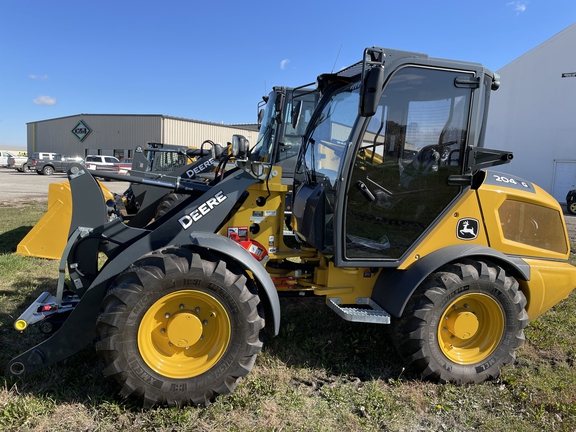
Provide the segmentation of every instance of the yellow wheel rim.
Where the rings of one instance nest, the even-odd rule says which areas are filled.
[[[166,377],[181,379],[197,376],[211,369],[223,356],[229,344],[231,336],[231,326],[228,314],[220,302],[212,296],[203,292],[191,290],[183,290],[166,295],[151,305],[143,317],[138,330],[138,343],[139,351],[143,359],[150,368]]]
[[[497,347],[504,333],[504,316],[500,305],[490,296],[478,293],[470,293],[460,297],[449,305],[443,313],[438,326],[438,340],[441,351],[450,361],[460,364],[473,364],[485,360]]]

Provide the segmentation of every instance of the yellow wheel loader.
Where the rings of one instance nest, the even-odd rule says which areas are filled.
[[[399,354],[416,375],[439,382],[478,383],[498,376],[503,365],[509,364],[524,341],[523,329],[534,319],[570,294],[576,285],[576,268],[568,263],[570,247],[561,207],[550,195],[530,181],[492,169],[512,160],[512,153],[483,147],[490,91],[498,89],[498,77],[480,64],[433,58],[423,54],[375,47],[366,49],[360,62],[338,72],[317,77],[320,99],[303,136],[294,172],[291,224],[300,245],[296,250],[283,244],[284,210],[288,187],[282,183],[281,168],[252,159],[241,136],[233,137],[233,154],[247,163],[217,174],[211,182],[183,181],[172,187],[189,196],[144,228],[129,227],[119,218],[93,227],[76,229],[67,242],[60,274],[67,270],[74,289],[65,289],[61,276],[55,294],[43,293],[14,323],[20,331],[32,324],[49,327],[54,323],[62,324],[52,337],[10,360],[7,371],[18,377],[59,362],[95,341],[95,348],[105,362],[104,374],[120,383],[122,396],[139,398],[145,406],[201,404],[233,391],[241,377],[249,373],[262,346],[264,328],[274,335],[281,329],[279,297],[286,295],[321,296],[328,307],[345,320],[386,327]],[[75,213],[88,205],[76,204],[76,199],[96,203],[91,197],[101,190],[87,171],[78,165],[69,171]],[[91,213],[106,213],[101,197],[100,209],[92,208]],[[99,252],[108,258],[104,265],[98,263]]]

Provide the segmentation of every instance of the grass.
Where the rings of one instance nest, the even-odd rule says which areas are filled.
[[[15,355],[31,347],[44,337],[34,327],[19,335],[12,326],[14,320],[43,290],[52,291],[56,284],[58,262],[15,255],[16,245],[45,210],[45,203],[33,203],[24,207],[0,206],[0,331],[0,429],[7,431],[141,431],[213,431],[318,431],[411,430],[455,431],[481,430],[514,431],[574,431],[576,427],[576,295],[572,295],[539,318],[526,331],[527,343],[518,351],[516,364],[505,367],[499,380],[478,385],[457,386],[436,384],[422,381],[405,370],[402,362],[392,349],[384,326],[344,322],[325,307],[321,299],[282,299],[282,330],[278,337],[269,339],[252,372],[243,380],[233,394],[219,398],[212,404],[205,408],[188,407],[183,409],[157,408],[144,411],[135,402],[118,396],[119,386],[102,378],[102,364],[91,346],[67,360],[20,379],[8,378],[3,366]]]

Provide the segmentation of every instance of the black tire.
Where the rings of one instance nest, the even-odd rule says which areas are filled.
[[[42,171],[36,170],[36,173],[40,175],[44,175],[44,172]]]
[[[49,176],[53,174],[54,172],[54,168],[51,166],[46,166],[42,169],[42,173]]]
[[[171,406],[204,405],[217,396],[227,394],[234,390],[240,378],[249,374],[262,347],[261,333],[264,327],[264,320],[260,313],[259,298],[250,280],[236,269],[229,269],[223,260],[205,258],[184,248],[167,248],[138,260],[116,279],[102,303],[103,312],[97,321],[96,332],[100,339],[95,348],[105,362],[104,374],[122,384],[121,395],[125,397],[134,396],[140,398],[146,407],[166,404]]]
[[[576,200],[572,200],[574,201],[569,201],[567,204],[567,209],[568,213],[573,214],[571,215],[576,215]]]
[[[155,219],[158,219],[173,209],[179,204],[191,195],[174,193],[170,193],[164,197],[160,204],[159,204],[155,214]]]
[[[139,208],[139,204],[136,202],[136,198],[133,191],[132,186],[129,186],[127,190],[123,193],[123,198],[125,199],[126,203],[125,205],[127,213],[130,215],[132,215],[138,212]]]
[[[445,266],[425,279],[410,299],[402,316],[393,320],[390,328],[393,341],[397,350],[412,370],[424,378],[443,383],[452,382],[457,384],[478,383],[498,376],[502,366],[514,362],[515,350],[525,342],[523,329],[528,325],[529,319],[525,310],[526,298],[518,287],[518,282],[500,267],[490,263],[463,259],[461,263]]]

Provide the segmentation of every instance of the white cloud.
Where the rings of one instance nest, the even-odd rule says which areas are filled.
[[[43,80],[48,79],[48,75],[39,75],[29,74],[29,78],[37,80]]]
[[[45,106],[52,106],[56,104],[56,98],[55,98],[51,96],[41,95],[36,98],[33,101],[35,104]]]
[[[507,3],[507,6],[512,6],[517,13],[518,14],[523,13],[526,9],[528,2],[528,1],[514,1]]]
[[[281,61],[280,65],[281,69],[285,69],[287,65],[290,61],[289,59],[285,59]]]

